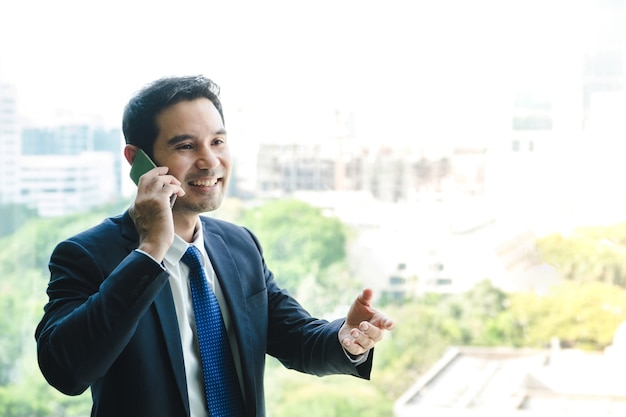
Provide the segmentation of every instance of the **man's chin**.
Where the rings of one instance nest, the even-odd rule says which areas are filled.
[[[217,199],[213,199],[210,201],[206,201],[194,203],[186,201],[182,198],[178,199],[175,204],[173,209],[174,211],[190,213],[199,214],[210,212],[217,210],[221,205],[223,200],[223,196]]]

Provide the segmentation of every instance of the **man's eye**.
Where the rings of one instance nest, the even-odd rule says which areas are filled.
[[[192,149],[192,145],[190,144],[182,144],[178,146],[178,149]]]

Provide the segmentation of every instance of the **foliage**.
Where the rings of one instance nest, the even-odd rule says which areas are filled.
[[[266,250],[274,260],[281,262],[290,262],[295,254],[304,259],[307,266],[317,269],[323,269],[340,260],[345,256],[343,225],[337,219],[324,216],[321,210],[301,201],[293,200],[273,200],[260,207],[246,212],[240,222],[252,229],[262,237]]]
[[[61,416],[68,417],[89,415],[90,406],[89,392],[77,397],[67,397],[51,389],[39,372],[36,361],[34,334],[35,328],[42,314],[42,308],[46,301],[47,266],[48,258],[54,246],[61,240],[99,222],[105,217],[113,214],[129,203],[123,201],[86,214],[79,214],[56,218],[34,218],[16,226],[16,233],[0,238],[0,273],[3,279],[0,283],[0,307],[4,313],[0,317],[0,415],[9,417],[16,416]]]
[[[325,216],[321,210],[303,202],[295,200],[273,200],[261,206],[245,211],[238,222],[249,228],[260,240],[268,266],[273,272],[280,286],[288,290],[314,312],[319,314],[330,311],[338,305],[349,304],[359,288],[349,275],[345,264],[347,233],[346,227],[336,218]]]
[[[517,329],[518,339],[514,343],[520,346],[547,347],[553,337],[558,338],[563,346],[591,350],[602,350],[612,342],[615,331],[620,323],[626,322],[626,291],[613,285],[602,283],[583,283],[567,282],[553,288],[549,293],[542,295],[532,293],[511,295],[509,312]]]
[[[3,220],[0,224],[0,237],[9,235],[13,233],[18,229],[20,225],[33,218],[37,217],[37,211],[20,204],[5,204],[0,206],[0,217]]]
[[[603,282],[620,286],[626,288],[626,223],[614,226],[588,227],[576,229],[571,236],[565,237],[561,235],[551,235],[539,240],[537,244],[541,257],[544,261],[557,267],[564,278],[579,282]]]
[[[4,417],[22,417],[26,416],[47,417],[82,417],[90,415],[91,399],[88,391],[77,397],[68,397],[52,389],[41,375],[34,360],[24,361],[22,366],[24,375],[18,383],[7,385],[0,385],[0,415]],[[32,342],[30,347],[26,349],[29,358],[35,358],[34,346]]]
[[[507,295],[491,285],[489,281],[483,281],[475,286],[471,291],[461,294],[426,294],[420,297],[410,299],[399,305],[384,305],[384,311],[398,323],[395,329],[386,335],[386,339],[376,350],[375,368],[381,370],[375,383],[384,387],[389,399],[398,398],[404,390],[431,366],[450,345],[473,345],[496,346],[507,342],[500,337],[500,332],[496,331],[498,319],[506,308]]]
[[[483,280],[466,293],[449,296],[444,304],[445,311],[442,315],[453,318],[456,323],[463,325],[458,329],[460,339],[457,343],[465,345],[477,345],[488,346],[499,345],[503,343],[503,334],[497,331],[499,317],[506,308],[507,296],[504,292],[495,287],[487,280]]]
[[[525,293],[506,294],[485,281],[463,294],[430,294],[391,301],[375,300],[377,306],[396,320],[396,327],[374,351],[375,358],[371,381],[343,376],[318,378],[284,369],[272,358],[268,362],[266,377],[268,414],[274,417],[300,416],[305,409],[310,416],[390,416],[393,402],[400,395],[438,360],[447,347],[453,345],[546,347],[555,336],[567,347],[588,349],[600,351],[610,344],[617,326],[626,320],[626,291],[622,286],[624,267],[620,258],[626,236],[625,227],[621,225],[614,228],[591,228],[578,231],[568,239],[554,235],[539,242],[542,256],[566,273],[568,280],[545,294]],[[46,299],[47,263],[50,252],[58,241],[99,222],[105,217],[120,212],[129,202],[122,202],[90,213],[51,219],[32,219],[17,226],[16,233],[0,238],[0,273],[4,278],[0,283],[0,384],[0,416],[72,417],[88,415],[91,403],[89,391],[78,397],[67,397],[50,388],[38,370],[33,334]],[[277,201],[245,212],[240,205],[234,204],[237,213],[243,213],[242,222],[256,232],[265,248],[265,254],[280,283],[294,290],[304,305],[326,312],[333,306],[348,304],[360,289],[345,267],[345,245],[350,243],[348,231],[336,220],[305,204],[291,201]]]
[[[301,416],[306,409],[306,416],[321,417],[339,417],[355,415],[366,417],[376,417],[391,416],[392,402],[386,398],[379,384],[375,384],[369,381],[349,376],[329,376],[321,378],[296,372],[279,367],[270,367],[265,379],[272,382],[267,384],[267,414],[276,417],[290,417]]]

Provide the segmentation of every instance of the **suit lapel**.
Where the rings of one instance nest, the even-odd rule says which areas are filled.
[[[255,332],[250,322],[247,301],[243,289],[241,276],[231,252],[222,238],[219,234],[213,232],[204,220],[203,225],[204,244],[218,280],[229,309],[230,317],[236,335],[239,351],[239,360],[246,390],[246,396],[250,399],[247,406],[254,407],[257,401],[257,390],[258,382],[254,373],[255,366],[252,362],[256,356],[249,353],[254,344],[250,338]]]
[[[246,300],[244,295],[239,272],[235,261],[230,251],[220,235],[212,232],[207,228],[203,231],[204,237],[204,242],[206,250],[216,274],[228,305],[232,320],[236,323],[236,327],[239,333],[241,324],[239,314],[246,314]],[[238,337],[238,340],[242,339]]]
[[[165,342],[170,361],[179,391],[188,416],[190,414],[189,405],[184,362],[179,330],[178,321],[176,317],[175,307],[169,282],[168,281],[155,300],[154,303],[164,335]]]
[[[203,232],[204,236],[204,243],[213,268],[214,268],[228,306],[232,321],[235,325],[238,340],[240,344],[242,343],[241,332],[246,330],[241,328],[242,324],[242,317],[246,317],[247,313],[246,300],[244,294],[240,276],[236,263],[230,251],[220,235],[209,231],[207,227]]]

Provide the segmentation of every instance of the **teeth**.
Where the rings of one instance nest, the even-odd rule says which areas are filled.
[[[212,180],[198,181],[194,181],[190,182],[191,184],[192,185],[204,187],[208,187],[212,186],[216,184],[218,180],[216,179],[210,179]]]

